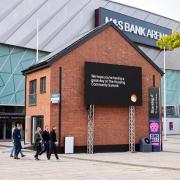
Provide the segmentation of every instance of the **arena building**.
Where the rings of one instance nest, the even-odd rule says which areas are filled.
[[[161,134],[161,118],[158,111],[158,116],[150,125],[149,108],[148,104],[150,100],[148,96],[149,89],[153,87],[159,89],[161,85],[161,76],[163,73],[160,68],[137,47],[117,26],[111,23],[100,26],[74,40],[67,46],[59,49],[27,69],[23,71],[26,78],[26,130],[27,141],[33,143],[35,130],[33,124],[40,119],[42,125],[47,125],[52,128],[55,124],[57,128],[59,146],[63,153],[65,137],[74,137],[75,145],[75,152],[86,152],[86,149],[91,152],[91,145],[93,152],[116,151],[127,151],[129,148],[129,107],[135,108],[134,115],[135,123],[135,127],[131,128],[136,132],[134,138],[137,150],[141,137],[149,137],[149,125],[153,126],[158,125],[159,132],[155,132],[159,137],[157,143],[159,143]],[[89,119],[91,112],[93,117]],[[154,109],[157,105],[152,105]]]
[[[162,34],[170,34],[171,32],[180,30],[180,22],[174,20],[163,16],[125,5],[106,0],[79,0],[78,2],[73,0],[66,0],[62,1],[56,0],[52,1],[44,0],[30,0],[26,1],[20,0],[0,0],[0,4],[4,5],[0,13],[0,87],[0,139],[10,139],[12,124],[20,121],[25,123],[25,78],[21,72],[36,62],[36,23],[37,17],[39,22],[39,60],[49,54],[60,48],[66,47],[69,42],[84,34],[98,26],[107,22],[112,21],[156,64],[159,68],[163,68],[163,53],[156,47],[155,42],[158,37]],[[180,69],[180,65],[179,60],[180,50],[177,49],[172,52],[167,52],[166,63],[167,91],[167,127],[168,133],[176,134],[180,134],[180,94],[180,87],[179,83]],[[37,121],[33,123],[34,127],[44,124],[41,121],[42,117],[39,117]]]

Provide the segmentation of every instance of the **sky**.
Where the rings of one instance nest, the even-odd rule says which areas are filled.
[[[117,2],[135,7],[145,10],[161,15],[175,20],[180,21],[180,0],[111,0]]]

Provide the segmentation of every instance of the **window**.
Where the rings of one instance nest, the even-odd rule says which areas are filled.
[[[176,117],[176,115],[175,106],[166,106],[166,116],[169,117]]]
[[[36,105],[36,80],[32,80],[31,82],[30,80],[29,89],[29,105]]]
[[[44,116],[32,116],[31,119],[31,143],[34,143],[34,138],[35,132],[37,127],[41,127],[42,131],[43,130],[44,124]]]
[[[45,93],[46,91],[46,77],[41,77],[40,80],[40,93]]]
[[[180,116],[180,106],[166,106],[166,117],[171,118],[179,118]],[[164,116],[164,110],[162,106],[162,116]]]

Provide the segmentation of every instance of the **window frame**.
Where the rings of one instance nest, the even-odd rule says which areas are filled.
[[[40,94],[46,93],[46,76],[44,76],[40,78]]]
[[[37,103],[37,79],[32,79],[34,80],[30,80],[29,83],[29,106],[35,106]],[[34,101],[32,103],[31,98],[34,97]],[[33,84],[34,82],[34,86]]]

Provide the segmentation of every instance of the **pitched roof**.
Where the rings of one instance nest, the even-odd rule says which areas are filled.
[[[127,41],[128,41],[128,43],[144,57],[161,75],[165,74],[163,72],[150,58],[134,43],[121,31],[120,30],[113,22],[110,22],[103,25],[97,27],[91,31],[81,35],[62,47],[63,48],[58,49],[54,52],[48,55],[44,58],[28,68],[22,71],[24,75],[38,70],[43,68],[48,67],[57,60],[64,56],[90,39],[106,29],[107,28],[111,26],[112,27]]]

